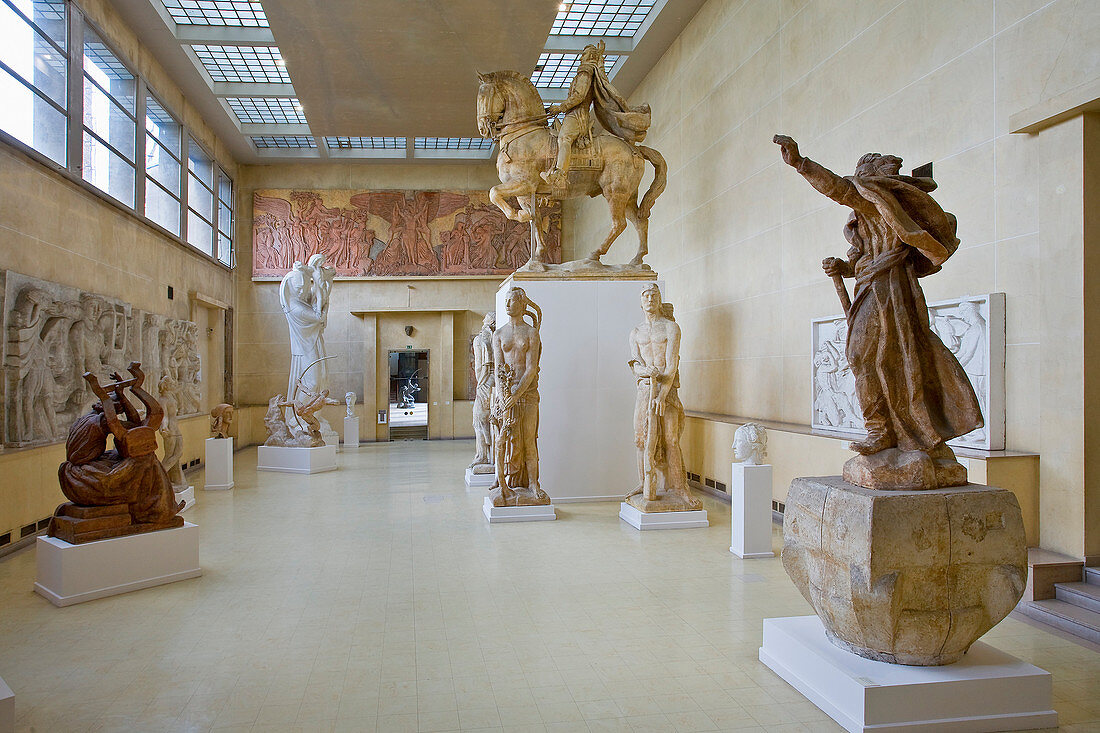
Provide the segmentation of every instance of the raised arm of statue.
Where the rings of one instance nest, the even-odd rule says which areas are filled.
[[[794,168],[819,192],[840,204],[862,212],[874,213],[874,206],[860,195],[851,181],[834,173],[823,166],[801,155],[796,142],[790,137],[783,135],[774,135],[773,140],[780,148],[784,162]]]

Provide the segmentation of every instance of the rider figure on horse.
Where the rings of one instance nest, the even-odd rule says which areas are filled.
[[[650,108],[648,104],[631,108],[610,82],[604,69],[604,43],[602,39],[598,44],[586,46],[580,56],[579,65],[565,100],[548,108],[548,116],[566,112],[558,133],[558,148],[556,164],[553,169],[541,173],[542,178],[555,188],[567,186],[572,146],[579,139],[591,139],[594,130],[589,108],[594,108],[597,119],[607,131],[631,144],[643,141],[650,123]]]

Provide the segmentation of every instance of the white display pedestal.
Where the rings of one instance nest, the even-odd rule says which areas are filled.
[[[620,508],[619,517],[638,530],[662,530],[704,528],[709,526],[706,510],[666,512],[642,512],[626,502],[620,502]]]
[[[2,679],[0,679],[0,733],[14,733],[15,729],[15,695]]]
[[[232,489],[234,485],[233,472],[233,438],[207,438],[205,442],[205,484],[204,489],[208,491]]]
[[[483,505],[483,512],[489,523],[544,521],[556,520],[556,512],[553,504],[547,505],[511,507],[495,507],[489,498],[485,497]]]
[[[359,430],[360,421],[358,417],[344,417],[343,450],[351,449],[356,451],[360,445]]]
[[[289,447],[259,446],[257,470],[304,474],[310,474],[336,470],[336,444],[327,444],[319,447]]]
[[[772,465],[749,465],[742,463],[733,463],[730,487],[732,528],[730,552],[744,559],[774,557],[772,549],[772,516],[771,509],[772,487]]]
[[[203,573],[199,564],[199,527],[186,521],[183,527],[130,535],[74,545],[54,537],[41,536],[37,538],[36,549],[37,572],[34,590],[56,606],[62,607],[199,576]]]
[[[465,472],[465,483],[467,487],[491,487],[495,479],[495,473],[487,473],[475,474],[471,468],[467,468]]]
[[[507,291],[516,284],[544,311],[541,331],[539,448],[541,488],[557,503],[584,501],[618,501],[637,486],[633,420],[636,384],[627,363],[630,359],[629,332],[645,318],[640,307],[640,294],[653,280],[621,280],[593,278],[562,280],[516,273],[503,281],[496,297],[497,329],[507,323],[504,301]]]
[[[934,667],[904,666],[869,660],[846,651],[830,643],[817,616],[764,619],[763,644],[759,652],[760,660],[848,731],[965,731],[978,732],[1057,727],[1057,714],[1052,707],[1052,685],[1050,673],[978,641],[957,664]]]
[[[196,504],[194,486],[189,485],[184,491],[177,492],[174,494],[176,501],[184,501],[184,507],[179,511],[181,513],[193,507]]]

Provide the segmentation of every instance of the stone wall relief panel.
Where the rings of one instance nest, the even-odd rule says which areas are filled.
[[[4,369],[3,392],[4,409],[3,446],[17,448],[64,441],[71,424],[89,410],[95,399],[82,376],[87,370],[102,378],[116,371],[124,374],[130,361],[140,361],[148,384],[154,387],[164,374],[171,374],[180,384],[180,416],[200,413],[201,367],[198,352],[198,328],[194,323],[142,311],[119,299],[89,292],[9,271],[0,271],[3,288]]]
[[[929,304],[930,326],[962,365],[979,399],[986,426],[949,442],[950,446],[986,450],[1003,450],[1005,446],[1005,293],[990,293]],[[845,356],[848,323],[842,315],[811,320],[812,385],[811,428],[818,430],[862,437],[866,435],[855,387],[855,380]]]

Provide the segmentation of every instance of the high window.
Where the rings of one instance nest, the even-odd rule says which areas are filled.
[[[177,236],[181,233],[181,154],[182,132],[180,124],[151,94],[146,96],[145,127],[146,131],[145,164],[147,186],[145,192],[145,212],[146,216]]]

